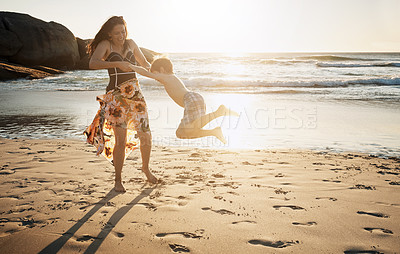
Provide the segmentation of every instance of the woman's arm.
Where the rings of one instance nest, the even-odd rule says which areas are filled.
[[[150,69],[150,64],[146,59],[142,52],[138,46],[134,41],[130,39],[129,41],[130,45],[133,50],[133,55],[134,53],[135,58],[139,64],[143,67],[148,70]]]
[[[100,42],[93,53],[93,54],[90,59],[89,64],[89,68],[92,69],[100,69],[117,68],[121,69],[121,70],[126,72],[131,70],[131,69],[128,62],[118,61],[109,62],[104,60],[104,58],[107,52],[110,47],[110,42],[106,40]]]

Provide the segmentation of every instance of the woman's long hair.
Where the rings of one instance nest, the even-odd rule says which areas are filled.
[[[92,40],[88,46],[88,51],[89,57],[91,57],[97,46],[101,41],[110,39],[109,33],[111,32],[114,27],[114,26],[122,24],[125,28],[126,35],[127,37],[127,26],[125,21],[122,16],[113,16],[107,20],[103,25],[100,30],[96,35],[94,39]],[[125,40],[124,47],[124,51],[125,51],[127,47],[127,43]]]

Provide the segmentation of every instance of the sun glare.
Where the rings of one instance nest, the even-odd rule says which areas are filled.
[[[244,73],[244,66],[238,64],[234,64],[228,63],[230,64],[225,64],[223,67],[223,71],[229,80],[229,78],[236,80],[238,80],[238,78],[236,76],[241,73]]]
[[[206,112],[210,112],[215,110],[222,104],[239,114],[239,117],[229,116],[218,118],[205,127],[206,129],[213,128],[220,126],[223,130],[225,136],[228,142],[226,147],[234,149],[243,148],[246,142],[246,138],[247,134],[255,125],[257,113],[253,104],[250,97],[246,95],[242,94],[219,94],[217,95],[208,95],[206,99],[207,99],[207,105],[211,105]]]

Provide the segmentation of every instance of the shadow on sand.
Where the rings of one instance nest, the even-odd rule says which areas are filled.
[[[98,249],[102,243],[111,231],[117,224],[129,211],[132,207],[145,197],[150,195],[152,191],[157,187],[153,187],[144,189],[136,198],[134,198],[131,202],[120,208],[113,214],[99,234],[94,238],[95,240],[90,244],[85,253],[95,253]],[[57,253],[74,234],[101,208],[114,197],[120,194],[112,189],[103,199],[96,203],[96,205],[84,216],[79,220],[66,232],[62,236],[51,243],[38,253],[40,254],[49,253]]]

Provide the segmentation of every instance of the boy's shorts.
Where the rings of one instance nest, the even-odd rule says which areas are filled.
[[[204,115],[205,115],[206,109],[206,105],[205,105],[203,97],[199,94],[195,92],[189,92],[184,95],[184,115],[181,121],[180,126],[181,127],[183,127]]]

